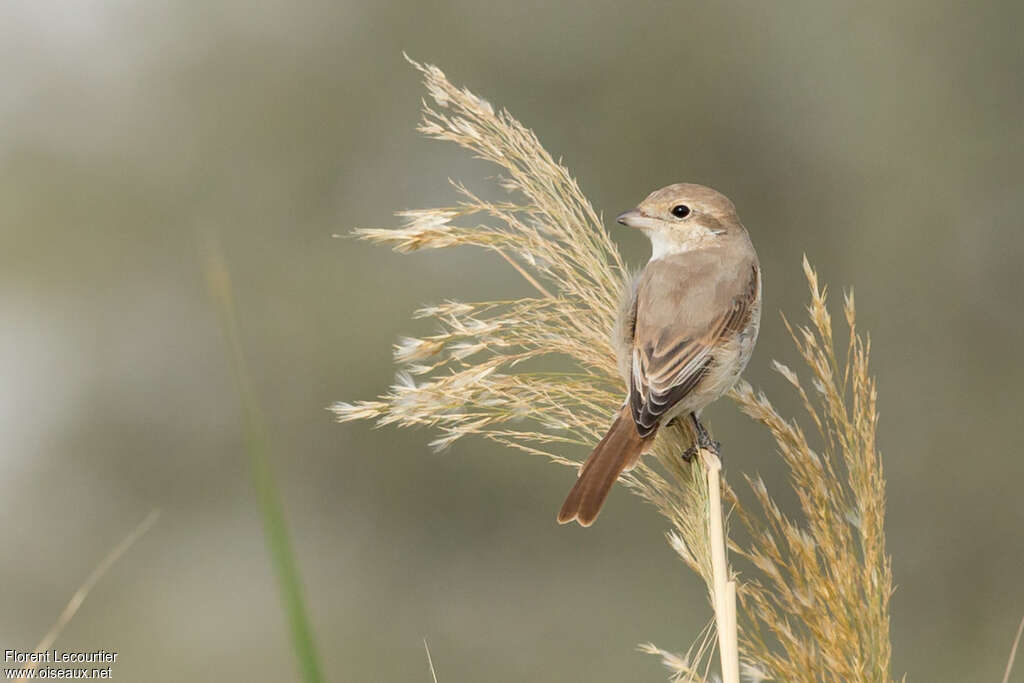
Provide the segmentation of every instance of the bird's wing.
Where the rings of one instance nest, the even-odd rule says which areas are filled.
[[[637,291],[629,396],[631,413],[640,435],[646,437],[654,433],[665,414],[697,387],[710,369],[716,348],[746,327],[757,298],[757,265],[746,264],[740,273],[735,268],[724,268],[712,258],[687,257],[690,263],[674,263],[669,259],[650,263]]]

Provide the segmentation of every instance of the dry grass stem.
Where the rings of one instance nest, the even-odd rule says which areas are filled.
[[[721,471],[721,461],[717,456],[702,447],[698,452],[707,474],[709,495],[708,506],[709,525],[708,530],[712,559],[711,601],[714,607],[718,635],[721,669],[724,683],[739,683],[739,659],[736,612],[736,585],[729,575],[726,552],[726,537],[722,512],[720,475]]]
[[[358,229],[356,235],[402,252],[458,246],[477,246],[506,260],[538,291],[534,298],[481,302],[448,301],[420,309],[415,317],[433,319],[438,330],[433,335],[399,340],[394,351],[400,370],[395,384],[376,400],[333,404],[337,420],[372,419],[379,425],[428,426],[438,431],[432,446],[441,449],[466,436],[478,436],[570,466],[602,436],[625,391],[610,340],[627,271],[599,217],[565,166],[551,158],[532,132],[505,111],[451,83],[437,67],[412,63],[422,72],[431,103],[424,103],[420,131],[429,137],[454,143],[503,169],[499,184],[510,194],[507,201],[485,200],[458,182],[452,185],[462,200],[451,206],[400,212],[403,227]],[[742,410],[769,430],[800,504],[795,514],[782,511],[759,478],[748,479],[752,493],[745,504],[728,483],[682,461],[678,454],[694,440],[688,428],[674,423],[660,431],[651,455],[622,479],[625,486],[650,503],[669,521],[669,545],[707,585],[719,630],[737,634],[722,638],[723,675],[737,681],[736,660],[745,680],[816,681],[890,681],[889,604],[893,578],[884,540],[884,477],[875,443],[877,389],[868,367],[870,343],[856,331],[853,294],[845,296],[843,310],[848,329],[844,350],[837,354],[825,290],[805,258],[804,267],[810,290],[809,324],[794,326],[785,320],[810,379],[809,385],[784,364],[774,366],[800,399],[815,430],[813,441],[795,421],[781,417],[766,396],[743,381],[731,394]],[[675,681],[707,681],[715,637],[705,630],[684,657],[647,645],[641,649],[661,656]],[[720,493],[749,534],[749,544],[725,543],[717,554],[709,525],[722,509],[710,501]],[[540,371],[537,361],[553,358],[572,361],[572,369]],[[744,565],[742,579],[724,562],[727,546]],[[723,606],[734,591],[741,611]]]
[[[40,654],[51,648],[67,625],[76,614],[88,595],[96,585],[110,570],[113,566],[140,538],[146,534],[159,518],[159,511],[154,509],[112,549],[107,554],[96,566],[73,595],[54,623],[35,648],[34,653]],[[34,661],[28,663],[22,670],[27,672],[36,670],[40,662]]]
[[[1024,618],[1022,618],[1013,642],[1004,674],[1003,683],[1008,683],[1014,664],[1017,651],[1023,635],[1024,635]]]
[[[424,638],[423,642],[428,663],[429,670],[432,678],[433,683],[438,683],[438,681],[432,658],[426,638]]]

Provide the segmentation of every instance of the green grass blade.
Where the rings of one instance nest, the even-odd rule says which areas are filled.
[[[323,677],[307,610],[299,571],[271,464],[270,442],[258,403],[250,386],[239,334],[229,272],[217,243],[211,239],[203,246],[204,268],[210,293],[217,306],[230,354],[233,374],[243,414],[245,444],[253,483],[258,499],[266,542],[286,613],[292,642],[303,680],[307,683],[322,683]]]

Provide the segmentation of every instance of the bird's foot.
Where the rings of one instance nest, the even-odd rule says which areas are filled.
[[[713,440],[704,426],[696,416],[691,414],[696,433],[696,443],[685,450],[682,454],[682,458],[689,463],[697,455],[699,450],[703,449],[712,453],[721,460],[721,446],[720,442]]]
[[[720,458],[721,456],[721,446],[720,442],[712,439],[710,437],[706,432],[698,437],[698,446],[702,449],[707,450]]]

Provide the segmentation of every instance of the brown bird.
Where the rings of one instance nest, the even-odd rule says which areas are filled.
[[[620,215],[617,222],[643,231],[653,243],[651,259],[625,290],[614,339],[621,371],[629,392],[611,427],[587,459],[557,518],[562,525],[576,519],[582,526],[592,525],[619,474],[634,467],[642,454],[649,450],[660,427],[676,419],[692,419],[700,445],[718,452],[699,419],[699,411],[733,387],[751,356],[758,332],[761,304],[761,276],[757,255],[731,201],[719,192],[697,184],[674,184],[653,192],[635,208]]]

